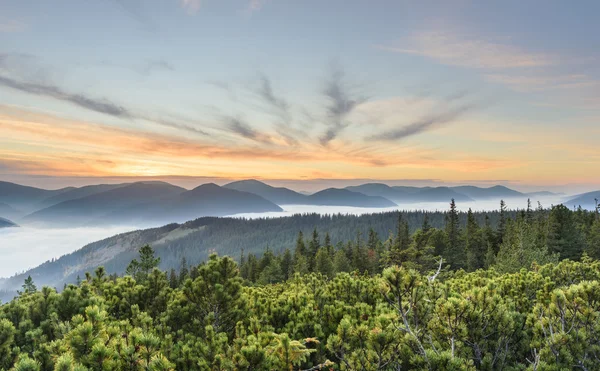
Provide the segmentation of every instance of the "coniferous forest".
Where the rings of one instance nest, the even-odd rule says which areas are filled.
[[[295,247],[275,252],[267,247],[261,254],[240,252],[234,257],[211,255],[209,259],[195,266],[182,259],[177,269],[160,270],[161,258],[151,246],[140,246],[139,254],[121,274],[108,274],[103,266],[58,290],[48,287],[38,288],[31,276],[26,279],[17,297],[0,307],[0,370],[422,370],[596,370],[600,368],[600,228],[599,211],[570,210],[562,205],[508,213],[502,205],[493,223],[481,213],[468,212],[463,222],[453,202],[442,223],[434,226],[425,215],[419,228],[410,228],[407,214],[397,213],[395,231],[383,236],[374,229],[343,242],[332,243],[328,231],[317,229],[296,235]]]

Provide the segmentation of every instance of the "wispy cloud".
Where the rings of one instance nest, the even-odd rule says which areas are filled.
[[[344,73],[342,69],[334,65],[331,70],[331,74],[326,84],[323,92],[328,101],[328,106],[326,107],[328,122],[328,129],[320,139],[321,145],[326,145],[332,140],[336,138],[339,133],[350,124],[345,120],[351,112],[361,103],[367,100],[363,98],[356,97],[354,93],[348,87],[344,80]]]
[[[258,91],[259,96],[261,97],[269,104],[282,112],[287,113],[289,106],[287,102],[281,97],[276,96],[273,90],[272,85],[270,79],[264,74],[260,76],[260,88]]]
[[[555,89],[579,89],[600,86],[600,81],[584,74],[558,75],[521,75],[499,74],[486,74],[485,79],[491,82],[504,85],[516,91],[525,92],[554,90]]]
[[[101,100],[92,98],[81,94],[73,94],[62,91],[59,87],[55,86],[36,83],[18,81],[5,76],[0,76],[0,86],[8,87],[17,90],[35,95],[47,97],[71,103],[82,108],[116,117],[125,118],[130,118],[131,116],[127,109],[123,107],[104,99]]]
[[[269,136],[254,129],[250,125],[238,118],[231,117],[227,117],[225,120],[227,129],[233,133],[250,140],[262,143],[271,143],[272,141]]]
[[[398,141],[410,137],[451,122],[459,118],[465,114],[480,106],[473,104],[466,104],[455,108],[442,111],[442,112],[427,116],[417,121],[402,127],[386,131],[385,132],[368,137],[367,140],[388,141]]]
[[[548,66],[556,63],[556,57],[542,53],[530,52],[516,46],[499,42],[481,39],[466,38],[450,32],[424,32],[415,34],[393,45],[375,45],[379,49],[388,51],[422,56],[430,58],[444,64],[464,67],[497,69]]]

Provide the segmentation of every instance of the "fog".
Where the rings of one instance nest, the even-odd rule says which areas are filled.
[[[88,244],[120,233],[148,227],[139,225],[135,226],[129,226],[67,228],[36,228],[25,226],[17,228],[6,228],[0,229],[0,277],[7,277],[37,266],[46,261],[74,251]],[[332,206],[294,205],[282,205],[284,212],[252,213],[232,215],[236,217],[256,218],[263,217],[278,217],[287,216],[299,213],[310,213],[333,214],[337,213],[358,215],[362,214],[400,210],[415,210],[444,211],[448,209],[449,204],[444,202],[431,202],[427,203],[414,203],[402,205],[398,208],[367,208]],[[458,210],[465,211],[471,208],[475,211],[497,210],[499,206],[499,201],[487,201],[465,202],[457,203]],[[508,209],[526,208],[527,204],[526,199],[513,199],[506,201]],[[545,208],[560,202],[560,199],[556,198],[541,198],[540,201]],[[537,205],[537,201],[532,201],[535,208]]]
[[[256,218],[289,216],[294,214],[303,213],[336,214],[338,213],[359,215],[363,214],[385,212],[401,210],[404,211],[419,210],[432,211],[445,211],[449,209],[449,202],[423,202],[421,203],[409,203],[403,204],[398,207],[382,208],[368,208],[337,206],[294,205],[279,205],[285,211],[281,212],[251,213],[247,213],[232,215],[235,217]],[[474,211],[483,211],[498,210],[500,201],[496,200],[479,200],[481,201],[456,202],[457,210],[466,212],[470,208]],[[545,209],[562,202],[561,197],[539,197],[532,201],[532,207],[536,209],[538,200]],[[527,206],[527,198],[522,199],[509,199],[505,201],[506,205],[508,209],[525,209]]]
[[[26,227],[0,229],[0,277],[8,277],[39,265],[46,261],[74,251],[90,243],[127,231],[139,229],[131,226],[121,226],[117,227],[95,228],[45,229]]]

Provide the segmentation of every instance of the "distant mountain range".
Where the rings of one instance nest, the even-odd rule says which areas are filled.
[[[342,188],[329,188],[312,194],[302,193],[283,187],[275,187],[256,180],[242,180],[219,186],[215,184],[205,184],[189,190],[163,182],[154,181],[116,184],[104,184],[48,190],[0,181],[0,215],[22,225],[41,224],[52,226],[76,226],[119,224],[144,225],[144,221],[155,225],[159,223],[182,222],[204,216],[221,216],[248,213],[277,212],[282,210],[281,205],[301,205],[342,206],[368,208],[410,208],[410,204],[428,202],[448,203],[452,199],[459,203],[486,200],[552,196],[561,196],[550,192],[522,193],[503,186],[485,188],[472,186],[436,187],[391,186],[381,183],[370,183]],[[571,206],[595,207],[594,198],[599,197],[600,191],[580,195],[565,203]]]
[[[0,228],[18,227],[18,225],[7,219],[3,218],[0,217]]]
[[[345,187],[346,189],[372,196],[379,195],[387,198],[397,203],[438,202],[449,202],[452,198],[457,202],[465,202],[477,200],[504,199],[522,197],[527,197],[522,193],[503,186],[497,186],[486,188],[471,186],[443,187],[424,187],[390,186],[380,183],[369,183],[358,186]]]
[[[90,189],[85,189],[86,196],[73,199],[67,194],[59,195],[68,199],[23,217],[23,222],[51,225],[63,225],[78,226],[82,225],[135,224],[147,222],[159,223],[182,222],[204,216],[221,216],[239,213],[277,211],[282,211],[281,207],[254,194],[227,189],[214,184],[205,184],[189,191],[183,188],[162,182],[138,182],[103,191],[106,186],[96,188],[97,193],[93,193]]]
[[[398,205],[381,195],[370,195],[345,189],[329,188],[313,194],[308,195],[299,193],[289,189],[281,187],[274,187],[256,180],[244,180],[227,184],[223,187],[256,194],[278,205],[315,205],[338,206],[365,207],[396,207]]]

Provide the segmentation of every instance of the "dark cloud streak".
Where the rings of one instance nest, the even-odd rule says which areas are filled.
[[[454,121],[465,114],[479,107],[477,104],[466,104],[459,107],[426,117],[418,121],[400,128],[384,132],[367,138],[367,140],[386,141],[395,141],[404,139],[408,137],[413,136],[448,123]]]
[[[25,82],[18,81],[4,76],[0,76],[0,85],[31,94],[41,96],[53,98],[57,100],[68,102],[82,108],[120,118],[131,118],[130,112],[123,107],[106,100],[99,100],[87,97],[80,94],[71,94],[63,91],[56,86]]]
[[[358,105],[367,100],[364,98],[353,98],[351,93],[343,81],[344,75],[343,71],[339,68],[333,68],[329,79],[326,83],[324,91],[324,96],[328,99],[329,103],[326,109],[327,113],[329,127],[325,133],[320,139],[320,143],[325,146],[332,140],[336,138],[339,133],[350,124],[344,120]]]

